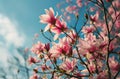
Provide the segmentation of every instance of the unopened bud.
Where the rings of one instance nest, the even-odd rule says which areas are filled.
[[[42,54],[38,54],[38,57],[41,59],[45,58],[44,57],[44,55]]]
[[[86,14],[84,15],[86,19],[88,19],[88,15]]]
[[[38,70],[37,69],[33,69],[34,72],[37,73],[38,73]]]

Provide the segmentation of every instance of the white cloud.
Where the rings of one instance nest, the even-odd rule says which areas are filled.
[[[22,46],[24,42],[25,38],[23,34],[19,32],[18,28],[17,30],[18,24],[17,26],[16,22],[12,21],[11,19],[6,16],[2,14],[0,14],[0,37],[1,35],[4,40],[6,45],[11,45],[12,44],[17,47]]]
[[[1,61],[3,65],[4,64],[6,67],[7,65],[7,60],[9,55],[9,51],[5,46],[4,47],[0,41],[0,63]]]
[[[20,31],[18,27],[20,25],[16,23],[18,22],[13,20],[12,20],[8,17],[2,14],[0,14],[0,62],[1,62],[5,65],[7,65],[7,60],[9,56],[10,55],[17,52],[15,52],[16,49],[14,47],[19,47],[24,45],[25,40],[25,36],[22,31]],[[11,47],[12,45],[13,47]]]

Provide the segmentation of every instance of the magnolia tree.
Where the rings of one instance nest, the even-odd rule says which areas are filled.
[[[32,64],[33,66],[33,75],[29,78],[32,79],[84,79],[120,79],[120,0],[66,0],[66,2],[64,1],[57,5],[61,10],[63,14],[62,15],[58,15],[58,14],[54,12],[53,8],[45,9],[46,14],[40,15],[40,22],[46,25],[44,30],[41,30],[42,35],[49,41],[46,43],[39,41],[36,43],[34,43],[31,49],[34,55],[30,56],[28,60],[31,66]],[[72,23],[75,22],[75,24],[73,25],[67,25],[71,23]],[[74,14],[76,18],[76,20],[73,20]],[[79,22],[82,20],[83,23]],[[49,36],[53,37],[54,38],[50,38]],[[65,4],[67,6],[62,6]],[[35,36],[38,37],[38,35]]]

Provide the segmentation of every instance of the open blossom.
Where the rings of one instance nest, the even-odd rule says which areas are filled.
[[[33,45],[31,49],[32,52],[38,55],[39,54],[42,52],[43,52],[44,46],[44,44],[38,41],[38,43]]]
[[[42,70],[43,71],[45,71],[51,68],[45,64],[44,64],[40,66]]]
[[[54,40],[57,39],[60,34],[66,31],[67,31],[67,26],[65,21],[64,20],[60,21],[61,20],[56,20],[56,22],[55,26],[51,28],[51,31],[57,35],[54,36]]]
[[[116,36],[120,37],[120,33],[117,33]]]
[[[77,46],[78,46],[79,53],[83,55],[83,56],[87,54],[88,53],[93,53],[97,51],[98,49],[99,43],[98,45],[97,40],[95,36],[96,35],[94,35],[91,33],[89,33],[86,37],[85,39],[79,39],[79,42]]]
[[[78,7],[82,7],[82,0],[76,0],[76,3]]]
[[[89,63],[88,67],[90,71],[91,72],[95,72],[96,68],[94,63],[90,62],[90,65]]]
[[[72,49],[69,43],[66,38],[63,38],[58,41],[60,42],[56,44],[55,42],[53,46],[50,50],[51,56],[54,57],[58,57],[63,54],[68,55],[70,52],[71,54],[71,49]]]
[[[63,19],[62,21],[58,20],[57,20],[55,25],[56,26],[52,28],[51,31],[57,34],[59,34],[64,31],[67,30],[67,26],[65,21]]]
[[[68,40],[70,44],[74,44],[77,38],[77,34],[76,33],[73,29],[71,30],[67,33],[69,36],[67,36],[67,40]]]
[[[30,56],[28,59],[28,63],[31,64],[39,62],[36,58]]]
[[[109,59],[109,64],[111,69],[115,71],[118,71],[116,70],[120,69],[120,64],[116,61],[114,56],[110,58]]]
[[[40,18],[40,22],[48,25],[46,26],[45,31],[49,30],[53,25],[55,25],[57,19],[56,18],[54,15],[54,11],[53,8],[49,8],[49,10],[45,9],[46,14],[41,15]]]
[[[75,5],[71,6],[66,7],[66,11],[70,13],[72,13],[77,10],[77,6]]]
[[[115,23],[116,28],[119,29],[120,29],[120,20],[117,20]]]
[[[109,79],[108,76],[107,71],[102,71],[102,72],[98,74],[97,79]]]
[[[66,58],[65,62],[63,62],[60,66],[60,68],[68,73],[72,71],[73,71],[73,70],[75,67],[77,63],[76,59],[74,59],[71,61],[70,59]]]
[[[45,31],[49,30],[50,28],[50,32],[51,30],[54,34],[55,32],[54,40],[56,40],[61,33],[65,31],[67,31],[67,26],[65,21],[60,17],[58,17],[56,16],[55,18],[54,13],[54,11],[51,7],[49,10],[45,10],[46,12],[46,14],[41,15],[40,18],[40,22],[46,24],[47,24],[47,25],[44,30]],[[60,18],[63,20],[61,22]]]
[[[48,52],[50,49],[50,44],[48,43],[44,45],[45,52],[46,50]]]
[[[53,8],[49,8],[49,10],[45,9],[46,14],[41,15],[40,18],[41,19],[40,22],[42,23],[46,23],[55,24],[56,18],[54,16],[54,12]]]
[[[87,26],[85,27],[83,27],[82,32],[86,34],[91,33],[96,30],[95,29],[93,26],[88,26],[90,27]]]
[[[54,73],[54,78],[52,79],[63,79],[59,76],[58,75],[58,74]]]
[[[30,64],[34,63],[39,62],[39,64],[40,72],[46,73],[50,71],[50,76],[46,74],[44,79],[48,77],[48,78],[57,79],[67,78],[70,79],[84,78],[95,79],[109,79],[110,75],[112,79],[116,75],[116,78],[116,79],[119,77],[119,73],[117,74],[120,68],[120,64],[118,58],[120,53],[119,45],[120,29],[120,16],[118,16],[120,12],[119,11],[120,3],[119,5],[120,0],[110,1],[112,0],[104,0],[106,1],[98,0],[94,1],[99,3],[97,5],[93,3],[95,5],[91,5],[91,0],[66,0],[67,4],[65,6],[68,5],[65,9],[61,9],[64,14],[62,14],[66,17],[59,16],[55,16],[54,14],[54,10],[50,7],[47,11],[46,9],[46,13],[40,16],[40,22],[44,24],[47,24],[44,31],[50,30],[49,31],[52,37],[53,35],[54,40],[46,44],[39,42],[33,45],[32,49],[31,50],[32,52],[38,55],[41,60],[41,62],[40,63],[36,58],[30,57],[28,60]],[[69,27],[68,28],[67,23],[66,21],[62,19],[66,19],[69,15],[68,19],[70,19],[70,17],[73,17],[73,14],[76,14],[77,20],[74,20],[75,24],[75,25],[79,25],[79,17],[78,15],[81,9],[78,9],[83,7],[84,4],[87,9],[81,12],[85,13],[86,21],[83,26],[82,28],[78,27],[76,28],[72,28],[73,25],[74,27],[74,23]],[[38,75],[34,75],[29,79],[38,79]],[[64,2],[59,4],[58,7],[63,8],[64,6],[60,6],[65,3]],[[47,38],[47,33],[46,35],[42,35]],[[35,70],[34,68],[34,71],[39,71],[39,69]],[[108,6],[106,5],[108,2]],[[71,18],[71,20],[73,19],[75,18]],[[108,58],[108,62],[107,60],[106,58]],[[104,5],[104,6],[101,5],[105,4]],[[36,37],[38,37],[37,34]],[[60,38],[57,37],[60,36]]]
[[[31,76],[30,79],[41,79],[36,75],[38,74],[35,74]]]
[[[90,16],[90,20],[93,22],[96,22],[94,23],[98,22],[100,13],[97,11],[96,14]]]
[[[113,6],[114,6],[119,9],[120,5],[120,0],[116,0],[113,2]]]

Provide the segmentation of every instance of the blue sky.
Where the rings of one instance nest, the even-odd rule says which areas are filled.
[[[7,59],[7,56],[13,53],[17,53],[16,49],[14,48],[17,47],[26,46],[30,47],[32,44],[32,39],[35,33],[39,33],[40,32],[40,28],[46,26],[41,24],[40,25],[39,19],[39,15],[43,14],[44,12],[45,14],[44,9],[49,9],[47,8],[52,7],[56,10],[59,10],[56,8],[56,4],[62,0],[0,0],[0,62],[5,63]],[[42,41],[42,38],[41,39]]]

